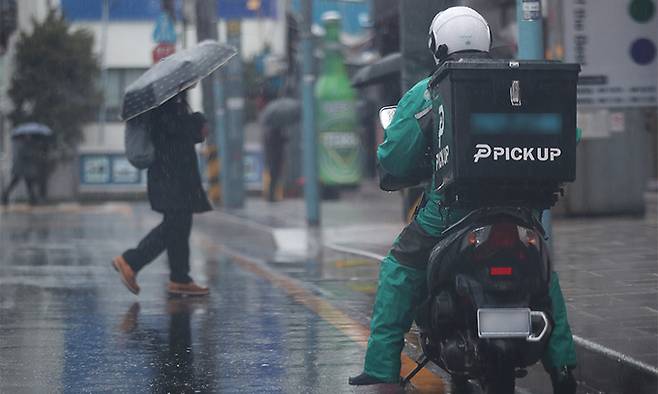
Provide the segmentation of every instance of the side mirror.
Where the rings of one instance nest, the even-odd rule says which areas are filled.
[[[388,106],[380,109],[379,114],[379,119],[380,123],[384,129],[388,128],[392,121],[397,107],[395,106]]]

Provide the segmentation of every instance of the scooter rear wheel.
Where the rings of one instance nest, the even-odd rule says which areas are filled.
[[[505,362],[495,365],[491,365],[483,381],[484,394],[514,394],[515,390],[515,368]]]
[[[450,389],[451,387],[450,394],[471,394],[471,386],[468,380],[463,377],[459,377],[451,376],[451,382]]]

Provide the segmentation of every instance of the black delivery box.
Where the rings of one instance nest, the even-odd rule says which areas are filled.
[[[580,65],[549,61],[521,61],[478,59],[463,59],[444,63],[433,75],[429,85],[433,103],[433,145],[435,186],[447,196],[444,204],[462,206],[518,205],[547,209],[554,204],[563,182],[571,182],[575,179],[576,161],[576,87]]]

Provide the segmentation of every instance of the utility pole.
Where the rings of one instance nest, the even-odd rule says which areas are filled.
[[[518,53],[517,58],[523,60],[540,60],[544,59],[543,22],[541,4],[541,0],[517,0],[517,22],[518,28],[517,37]],[[543,212],[542,218],[542,222],[546,232],[549,237],[549,244],[552,248],[552,228],[551,211],[548,209]]]
[[[244,128],[243,124],[244,108],[243,76],[241,56],[236,56],[227,63],[225,75],[227,122],[226,132],[220,142],[222,170],[221,175],[223,190],[223,202],[225,208],[243,208],[245,198],[244,171]],[[227,24],[227,44],[241,49],[241,20],[229,20]]]
[[[9,40],[17,27],[18,6],[16,0],[0,0],[0,181],[4,186],[4,160],[6,159],[7,147],[5,144],[7,137],[5,131],[4,103],[6,90],[5,91],[6,54],[9,44]]]
[[[313,38],[311,30],[313,21],[312,16],[312,0],[301,0],[302,13],[301,37],[302,57],[302,115],[303,149],[304,189],[307,223],[312,228],[320,225],[320,210],[317,153],[317,134],[315,128],[315,110],[314,87],[315,77],[313,68]]]
[[[544,59],[543,24],[541,5],[541,0],[517,0],[518,47],[518,58],[524,60],[539,60]]]
[[[3,103],[4,99],[2,96],[4,93],[4,75],[5,71],[4,64],[5,57],[4,52],[4,48],[0,46],[0,181],[4,188],[5,183],[4,178],[4,163],[6,151],[5,140],[5,120],[3,110]]]
[[[201,81],[204,113],[208,120],[211,131],[207,137],[206,146],[206,156],[208,183],[208,196],[210,200],[216,203],[220,202],[221,193],[220,191],[219,174],[220,170],[219,165],[217,144],[219,131],[223,129],[225,130],[224,119],[216,116],[218,109],[224,107],[224,102],[216,102],[215,86],[218,75],[217,71]],[[216,0],[196,0],[196,23],[197,41],[200,42],[206,39],[218,40]]]
[[[107,56],[108,28],[109,20],[110,0],[103,0],[102,5],[101,30],[101,38],[100,42],[101,46],[100,53],[101,51],[101,82],[103,94],[107,91],[108,79]],[[103,146],[105,138],[105,130],[107,114],[107,105],[106,98],[103,96],[98,115],[99,132],[98,135],[98,144]]]

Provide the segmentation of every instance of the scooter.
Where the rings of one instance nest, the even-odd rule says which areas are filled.
[[[531,208],[502,206],[477,208],[443,232],[441,239],[430,255],[427,272],[427,284],[428,296],[420,306],[416,318],[423,355],[417,366],[402,382],[406,384],[431,361],[450,374],[456,392],[467,389],[470,380],[478,381],[486,394],[514,394],[515,379],[527,375],[525,368],[536,363],[544,353],[552,329],[551,304],[548,292],[551,272],[551,263],[544,230],[536,213]],[[380,110],[380,120],[385,129],[393,116],[394,106]]]
[[[420,307],[417,320],[420,331],[420,342],[424,356],[415,373],[431,360],[451,375],[454,386],[466,386],[469,379],[478,380],[486,394],[514,393],[515,379],[527,375],[525,367],[535,364],[543,355],[551,330],[551,302],[548,294],[551,266],[547,245],[542,227],[532,211],[524,208],[506,207],[476,209],[447,230],[431,254],[427,273],[428,297]],[[410,380],[414,374],[410,374],[405,380]]]

